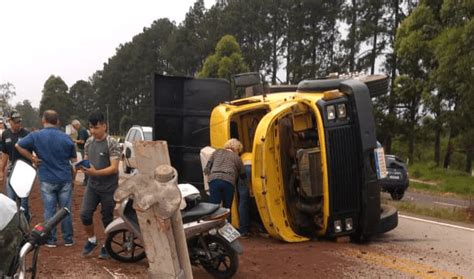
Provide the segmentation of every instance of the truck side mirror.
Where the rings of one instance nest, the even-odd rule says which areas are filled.
[[[370,97],[372,98],[387,94],[390,80],[388,76],[383,74],[379,74],[377,75],[373,75],[363,76],[359,78],[355,78],[365,83],[369,90]]]
[[[244,73],[233,75],[232,78],[236,87],[248,87],[261,84],[261,81],[259,73],[255,72],[251,72],[247,73]]]
[[[128,160],[131,156],[131,149],[130,148],[126,148],[125,155]]]

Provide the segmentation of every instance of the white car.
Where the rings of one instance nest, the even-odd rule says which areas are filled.
[[[123,170],[125,173],[129,173],[136,168],[136,158],[135,153],[133,147],[133,143],[136,141],[153,141],[153,131],[152,127],[135,125],[131,128],[130,128],[124,140],[123,147],[122,155],[123,165]]]

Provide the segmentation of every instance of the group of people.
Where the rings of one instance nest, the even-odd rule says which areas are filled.
[[[11,112],[8,119],[9,127],[3,131],[1,138],[1,146],[0,177],[5,181],[6,193],[13,201],[17,198],[14,191],[9,184],[8,178],[17,159],[29,162],[37,168],[40,188],[40,192],[44,208],[44,219],[47,220],[53,216],[58,208],[66,207],[72,212],[72,203],[74,182],[77,169],[72,166],[77,161],[76,144],[83,159],[89,160],[90,168],[80,167],[86,178],[84,182],[86,186],[80,212],[80,219],[87,236],[82,252],[82,256],[89,257],[99,245],[95,232],[93,220],[93,214],[100,203],[103,228],[113,221],[113,212],[115,205],[113,195],[118,186],[120,150],[118,142],[107,133],[107,123],[104,116],[101,112],[92,112],[88,119],[90,136],[85,128],[75,119],[71,124],[78,132],[78,137],[74,141],[59,128],[59,114],[53,110],[47,110],[43,113],[42,120],[43,129],[31,133],[22,126],[22,116],[17,112]],[[243,237],[248,236],[250,195],[249,194],[250,164],[243,154],[244,163],[239,155],[242,150],[242,144],[236,139],[230,139],[223,148],[215,151],[209,160],[204,172],[208,177],[210,189],[210,202],[220,204],[227,208],[231,208],[236,188],[239,196],[239,217],[240,225],[239,229]],[[68,215],[61,223],[63,243],[67,248],[75,244],[72,217]],[[58,241],[56,231],[54,228],[46,244],[50,248],[57,247]],[[20,201],[27,221],[31,219],[27,198]],[[103,245],[99,254],[99,258],[104,259],[110,258]]]
[[[40,187],[40,192],[44,209],[44,219],[47,220],[53,216],[58,208],[67,207],[72,213],[73,184],[77,170],[73,166],[77,159],[76,144],[84,159],[88,159],[90,163],[90,168],[80,167],[88,179],[80,211],[80,219],[87,235],[82,252],[85,257],[91,256],[99,244],[95,232],[93,222],[93,215],[99,204],[101,205],[102,222],[105,228],[113,219],[114,202],[113,195],[118,185],[118,169],[120,154],[120,149],[117,141],[107,134],[107,125],[104,115],[100,112],[92,112],[88,119],[91,136],[81,126],[79,121],[74,120],[72,124],[78,132],[78,138],[74,141],[59,128],[59,114],[53,110],[47,110],[43,113],[42,120],[43,129],[30,133],[21,126],[22,118],[18,112],[11,112],[8,118],[9,127],[3,131],[1,138],[1,150],[0,177],[5,181],[6,193],[13,201],[17,198],[8,181],[9,175],[16,161],[20,159],[29,162],[37,168]],[[75,244],[72,218],[70,214],[61,223],[61,229],[64,246],[69,247]],[[58,241],[55,228],[51,233],[46,246],[51,248],[57,247]],[[20,201],[27,220],[31,219],[27,198]],[[110,258],[103,245],[98,258],[104,259]]]

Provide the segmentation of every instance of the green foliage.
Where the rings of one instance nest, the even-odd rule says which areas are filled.
[[[52,75],[46,80],[42,92],[43,94],[40,102],[39,113],[42,114],[46,110],[55,110],[59,115],[60,125],[63,126],[69,124],[70,120],[70,117],[73,113],[73,102],[71,97],[68,93],[68,87],[61,77]]]
[[[216,55],[221,58],[226,57],[230,57],[233,53],[241,54],[241,51],[239,46],[236,40],[233,36],[229,35],[226,35],[221,38],[217,44],[215,50]]]
[[[473,4],[471,0],[425,0],[419,1],[389,0],[302,1],[294,0],[218,0],[210,9],[206,9],[203,0],[196,0],[187,13],[183,22],[177,24],[166,19],[158,19],[130,40],[118,46],[115,53],[86,81],[79,81],[71,87],[69,94],[73,100],[73,114],[84,119],[90,110],[99,109],[105,113],[109,108],[110,129],[112,133],[125,132],[131,124],[153,125],[151,92],[154,73],[176,75],[229,78],[232,74],[251,70],[260,72],[274,84],[278,82],[277,73],[286,75],[280,83],[296,84],[303,79],[325,76],[331,72],[375,70],[375,62],[383,62],[384,71],[391,76],[391,94],[377,99],[374,106],[377,119],[377,135],[389,151],[392,144],[395,151],[402,150],[412,163],[432,159],[439,164],[445,157],[452,168],[470,169],[474,150],[474,126],[472,110],[474,103],[472,46],[474,42]],[[349,35],[340,34],[341,22],[346,22]]]
[[[209,56],[208,57],[205,61],[204,64],[202,71],[198,73],[198,77],[216,77],[218,76],[219,66],[219,57],[215,54]]]
[[[40,128],[41,126],[41,120],[39,116],[39,112],[37,108],[34,108],[29,100],[25,100],[21,103],[17,103],[15,107],[15,110],[19,112],[22,117],[22,126],[30,129],[33,128]]]
[[[239,46],[235,38],[230,35],[225,35],[217,44],[215,50],[215,54],[209,56],[204,63],[203,69],[198,73],[198,77],[207,77],[222,78],[230,80],[231,76],[238,73],[247,72],[249,68],[245,64],[241,55],[241,51]]]
[[[4,83],[0,83],[0,112],[4,112],[2,114],[6,112],[10,110],[9,100],[10,101],[12,97],[16,95],[15,86],[11,83],[8,82]]]
[[[120,129],[120,122],[124,114],[130,116],[135,124],[151,126],[153,122],[152,111],[152,100],[151,96],[153,73],[173,72],[174,70],[169,61],[170,59],[167,55],[169,51],[167,43],[172,33],[176,31],[176,26],[167,19],[161,19],[156,21],[148,28],[144,28],[143,32],[135,36],[132,41],[119,46],[117,49],[116,54],[105,63],[103,69],[95,73],[91,79],[91,81],[95,96],[94,107],[106,113],[108,107],[110,126],[110,133],[117,133]]]
[[[74,109],[75,113],[74,117],[82,120],[86,120],[89,114],[93,111],[95,106],[94,102],[95,102],[94,90],[91,83],[83,80],[79,80],[70,88],[69,93],[71,97],[74,104]]]
[[[418,215],[432,217],[445,220],[449,220],[459,222],[472,222],[472,212],[469,212],[469,210],[462,209],[458,209],[454,207],[450,208],[446,208],[438,206],[428,206],[415,203],[403,200],[401,202],[397,202],[388,200],[384,202],[396,207],[401,213],[407,212]]]
[[[466,173],[461,171],[441,168],[428,164],[417,163],[409,167],[409,172],[411,177],[435,183],[437,185],[432,185],[414,182],[410,182],[410,187],[421,189],[433,192],[444,193],[451,193],[469,197],[474,197],[474,177],[473,177]]]
[[[422,2],[403,22],[398,30],[396,44],[396,54],[400,58],[398,65],[400,76],[396,80],[396,88],[394,92],[398,101],[402,105],[398,112],[406,122],[406,129],[401,132],[407,135],[409,148],[408,155],[413,163],[415,139],[420,128],[420,120],[426,115],[432,115],[434,120],[428,123],[434,131],[434,163],[439,166],[441,159],[441,138],[445,129],[449,134],[448,147],[444,160],[445,167],[449,166],[455,145],[460,146],[466,155],[465,171],[470,172],[474,155],[474,143],[466,139],[473,136],[474,117],[471,112],[474,106],[472,81],[474,77],[472,67],[474,60],[473,44],[474,24],[471,18],[474,11],[472,1],[442,0],[427,0]]]
[[[127,115],[123,115],[121,119],[120,120],[120,133],[122,134],[126,134],[127,132],[135,123],[134,119]]]

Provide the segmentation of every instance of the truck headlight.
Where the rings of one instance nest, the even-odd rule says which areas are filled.
[[[327,111],[327,116],[328,120],[334,120],[336,117],[336,109],[334,105],[330,105],[326,107]]]
[[[349,231],[353,229],[353,222],[352,218],[346,218],[345,221],[345,225],[346,231]]]
[[[338,118],[345,118],[347,117],[346,106],[345,104],[338,104],[337,107],[337,114]]]
[[[334,227],[335,233],[343,232],[342,231],[342,225],[341,220],[338,220],[334,221]]]

